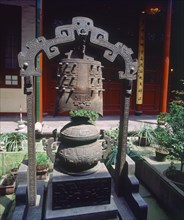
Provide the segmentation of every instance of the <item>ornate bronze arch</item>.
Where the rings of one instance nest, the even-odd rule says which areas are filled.
[[[75,41],[75,33],[78,35],[90,35],[90,42],[95,45],[97,45],[106,49],[103,56],[112,63],[119,54],[124,61],[125,65],[125,70],[119,71],[119,78],[121,79],[136,80],[137,65],[137,61],[134,61],[132,57],[133,51],[125,45],[119,42],[113,44],[108,41],[108,33],[102,29],[95,27],[92,20],[88,18],[84,17],[73,17],[71,25],[65,25],[56,27],[55,32],[55,38],[47,40],[43,36],[35,39],[31,41],[26,44],[26,49],[27,49],[25,53],[20,52],[18,56],[19,65],[21,69],[20,74],[25,77],[28,76],[41,76],[41,71],[36,67],[35,62],[37,56],[40,52],[44,51],[49,59],[51,59],[56,56],[60,54],[60,52],[57,46],[62,44],[66,44],[66,43]]]

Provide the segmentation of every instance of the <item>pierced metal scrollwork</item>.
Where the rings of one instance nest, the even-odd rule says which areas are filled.
[[[114,45],[108,41],[108,33],[102,29],[94,27],[93,20],[85,17],[73,17],[71,25],[65,25],[56,27],[55,32],[55,38],[47,40],[43,37],[40,37],[31,41],[26,44],[26,49],[27,49],[25,53],[20,52],[18,56],[19,65],[21,69],[19,74],[22,76],[41,76],[41,71],[36,67],[35,63],[36,57],[40,52],[44,51],[49,59],[51,59],[60,54],[60,52],[57,46],[63,44],[70,42],[75,41],[75,32],[78,35],[90,35],[90,42],[101,47],[106,48],[103,56],[112,63],[118,55],[122,57],[124,61],[125,65],[125,70],[119,71],[119,78],[121,79],[136,80],[137,64],[137,60],[134,61],[132,57],[133,51],[129,48],[122,44],[123,43],[118,42]]]

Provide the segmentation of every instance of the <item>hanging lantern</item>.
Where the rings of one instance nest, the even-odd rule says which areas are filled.
[[[148,14],[153,15],[157,14],[161,12],[161,7],[162,9],[161,3],[157,1],[148,1],[145,7],[145,13]]]

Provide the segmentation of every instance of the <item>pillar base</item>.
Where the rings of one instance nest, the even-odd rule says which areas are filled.
[[[138,116],[143,114],[142,108],[142,104],[136,104],[136,109],[134,114]]]
[[[135,113],[134,114],[138,116],[142,115],[143,113],[143,111],[135,111]]]

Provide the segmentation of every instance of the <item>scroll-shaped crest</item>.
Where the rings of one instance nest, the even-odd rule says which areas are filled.
[[[25,53],[20,52],[18,56],[19,65],[21,69],[20,74],[23,76],[38,76],[42,74],[38,68],[37,70],[35,63],[36,57],[40,52],[44,51],[49,59],[50,59],[60,54],[59,50],[57,46],[70,42],[75,41],[75,32],[78,35],[90,35],[90,42],[103,48],[105,48],[104,57],[111,62],[115,60],[118,55],[121,56],[124,61],[125,65],[125,69],[119,72],[119,79],[127,79],[134,80],[136,79],[137,65],[137,61],[134,61],[132,58],[133,51],[129,48],[122,44],[123,43],[118,42],[114,45],[108,41],[108,33],[102,29],[94,27],[93,20],[85,17],[73,17],[71,25],[66,25],[60,26],[55,29],[55,38],[47,40],[43,37],[40,37],[31,41],[27,43],[26,47],[27,49]]]

